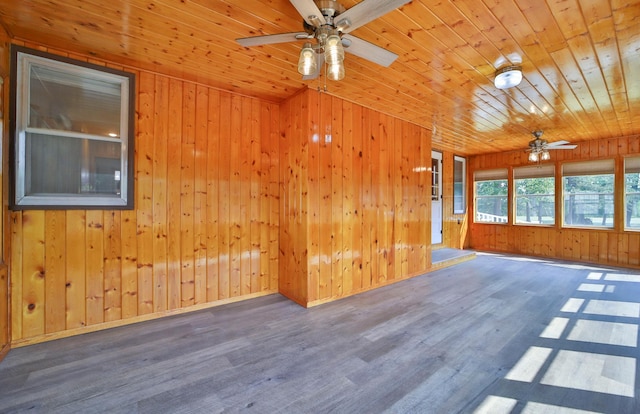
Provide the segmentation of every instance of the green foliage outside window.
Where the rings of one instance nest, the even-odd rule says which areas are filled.
[[[553,225],[555,222],[555,179],[552,177],[540,177],[538,178],[527,178],[514,180],[516,196],[516,223],[523,224],[534,224]]]
[[[625,174],[625,227],[627,228],[640,229],[640,173],[634,172]]]
[[[613,227],[614,211],[614,174],[569,176],[563,177],[564,205],[564,223],[568,225],[572,225],[602,227]]]
[[[477,181],[475,183],[476,207],[476,220],[482,222],[507,222],[508,214],[508,180],[501,180]]]

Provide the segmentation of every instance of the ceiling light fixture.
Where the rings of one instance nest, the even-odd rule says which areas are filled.
[[[513,87],[519,85],[522,79],[522,68],[519,66],[508,66],[498,69],[495,73],[495,77],[494,84],[496,88],[501,89],[505,89]]]
[[[311,43],[305,42],[301,51],[298,64],[298,72],[304,76],[309,76],[316,72],[317,68],[317,61],[316,54],[311,45]]]
[[[342,80],[345,76],[344,63],[344,48],[340,37],[337,31],[333,30],[328,37],[324,45],[324,57],[328,67],[328,74],[329,79],[336,81]]]

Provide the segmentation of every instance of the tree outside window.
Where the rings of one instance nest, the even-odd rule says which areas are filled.
[[[611,228],[614,224],[614,160],[603,160],[586,162],[572,163],[563,165],[563,177],[564,225],[571,226],[604,227]]]
[[[640,229],[640,157],[631,157],[625,159],[625,228],[635,230]]]
[[[477,171],[474,176],[475,186],[475,218],[476,222],[494,223],[508,223],[508,182],[506,169],[497,170]]]

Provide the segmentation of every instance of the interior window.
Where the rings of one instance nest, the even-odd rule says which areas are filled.
[[[454,214],[464,214],[466,211],[466,159],[458,156],[454,156],[454,185],[453,204]]]
[[[15,61],[13,76],[15,91],[15,124],[12,158],[13,179],[11,203],[13,209],[90,207],[99,208],[133,208],[133,75],[100,67],[60,59],[48,54],[14,46],[12,57]]]

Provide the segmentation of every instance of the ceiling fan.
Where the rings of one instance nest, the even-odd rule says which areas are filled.
[[[341,4],[334,0],[289,0],[303,18],[303,31],[270,35],[256,36],[236,39],[239,44],[246,47],[305,40],[298,63],[298,70],[303,76],[304,80],[317,78],[324,63],[327,63],[327,76],[333,80],[340,80],[344,78],[344,50],[348,52],[377,64],[387,67],[398,57],[396,54],[348,33],[389,12],[411,1],[412,0],[365,0],[346,10]]]
[[[532,162],[545,161],[550,159],[549,150],[564,149],[574,149],[578,146],[570,143],[564,140],[549,143],[545,140],[541,139],[543,133],[542,129],[531,132],[535,139],[529,142],[529,151],[530,153],[528,159]]]

